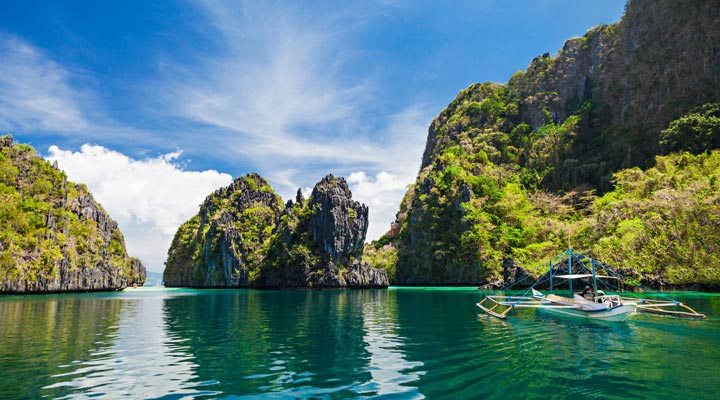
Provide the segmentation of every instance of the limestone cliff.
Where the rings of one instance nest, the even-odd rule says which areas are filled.
[[[0,293],[34,293],[74,291],[118,290],[133,285],[142,285],[145,279],[145,269],[140,261],[127,255],[123,236],[116,223],[93,198],[84,185],[68,182],[64,173],[38,156],[30,146],[13,143],[11,136],[0,137]]]
[[[201,206],[198,214],[179,227],[169,251],[164,274],[164,282],[166,286],[218,287],[248,287],[260,270],[272,231],[283,208],[282,200],[262,177],[256,174],[250,174],[237,179],[229,186],[218,190],[207,197]]]
[[[368,207],[352,200],[350,191],[344,179],[329,175],[316,185],[309,199],[305,199],[299,190],[295,200],[284,205],[267,182],[257,174],[250,174],[237,179],[233,184],[210,195],[202,205],[198,214],[179,228],[168,254],[164,276],[165,286],[218,287],[279,287],[283,288],[382,287],[388,285],[386,273],[360,262],[368,223]]]
[[[513,75],[506,85],[479,84],[465,90],[431,123],[421,168],[426,168],[446,148],[490,129],[508,133],[510,141],[505,144],[523,150],[523,139],[533,131],[545,134],[543,128],[572,121],[571,137],[560,137],[553,149],[538,145],[528,147],[526,154],[502,154],[504,161],[529,167],[539,173],[540,186],[554,190],[571,190],[579,186],[589,186],[608,191],[612,173],[622,168],[651,166],[660,149],[660,132],[672,121],[697,106],[720,98],[720,3],[713,1],[633,0],[628,3],[624,17],[616,24],[599,26],[587,32],[584,36],[568,40],[555,56],[544,54],[533,59],[528,68]],[[542,150],[552,150],[547,158],[538,157],[531,153]],[[496,125],[497,117],[505,119],[500,126]]]
[[[418,178],[405,197],[389,234],[368,248],[366,258],[392,272],[391,281],[400,284],[486,284],[503,280],[503,264],[510,259],[538,274],[543,262],[563,248],[569,230],[580,247],[614,260],[623,248],[625,263],[637,263],[638,279],[655,275],[676,283],[717,280],[712,270],[720,271],[720,264],[706,268],[691,255],[673,250],[678,242],[713,260],[713,241],[694,242],[698,231],[714,237],[705,227],[716,226],[714,187],[712,164],[717,156],[687,158],[676,156],[658,159],[664,130],[684,124],[690,128],[676,132],[707,130],[696,134],[707,152],[719,138],[704,140],[717,132],[718,120],[714,113],[720,94],[720,3],[715,1],[630,0],[621,22],[594,28],[579,38],[569,39],[555,57],[545,54],[533,59],[528,68],[513,75],[506,84],[489,83],[475,84],[464,90],[431,122]],[[651,244],[658,247],[641,262],[639,254]],[[670,194],[687,199],[683,203],[663,201]],[[659,175],[672,181],[662,183],[650,177]],[[647,186],[644,193],[626,187]],[[696,150],[675,146],[672,151]]]
[[[368,208],[364,205],[352,200],[351,193],[345,180],[329,175],[316,184],[308,201],[300,198],[294,203],[289,203],[278,226],[276,238],[270,251],[271,262],[265,271],[264,285],[274,287],[383,287],[388,285],[386,272],[371,267],[361,261],[368,221]]]

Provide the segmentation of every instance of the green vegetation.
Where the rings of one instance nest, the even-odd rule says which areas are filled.
[[[661,136],[660,145],[666,153],[681,151],[688,151],[695,154],[711,150],[711,149],[720,148],[720,103],[709,103],[695,109],[686,115],[672,122],[669,127],[661,132]]]
[[[362,261],[367,263],[372,266],[386,271],[389,278],[394,278],[396,275],[397,253],[397,249],[389,243],[389,239],[387,235],[384,236],[370,244],[366,244],[363,254]]]
[[[109,219],[102,208],[95,202],[85,186],[68,182],[64,173],[56,169],[37,155],[32,147],[24,144],[14,144],[9,136],[2,136],[0,140],[0,281],[16,281],[37,282],[41,280],[55,280],[59,275],[61,263],[65,260],[70,270],[83,266],[93,268],[99,265],[119,269],[121,276],[131,276],[131,260],[126,253],[123,235],[111,220],[109,231],[103,232],[97,221],[84,214],[81,205],[96,207],[99,213]]]
[[[319,210],[315,207],[310,206],[312,199],[308,199],[301,203],[295,203],[291,208],[285,209],[276,230],[270,241],[270,246],[263,273],[264,277],[280,287],[293,286],[292,282],[296,270],[306,271],[310,274],[322,272],[316,268],[322,264],[319,254],[320,247],[313,239],[308,226],[311,215]]]
[[[221,189],[209,196],[201,207],[200,213],[181,225],[177,231],[168,254],[165,273],[165,282],[199,286],[235,286],[254,282],[260,275],[264,260],[270,246],[270,241],[279,213],[284,207],[282,200],[265,180],[257,174],[248,174],[237,179],[229,187]]]
[[[509,259],[538,274],[550,259],[565,247],[570,233],[574,247],[622,268],[637,281],[645,280],[654,285],[695,283],[718,285],[717,232],[716,153],[709,153],[720,147],[720,94],[717,57],[705,51],[720,40],[719,32],[706,28],[716,22],[720,4],[663,2],[630,2],[620,23],[593,28],[582,37],[568,40],[555,57],[547,54],[534,58],[526,70],[515,73],[505,85],[494,83],[474,84],[463,90],[432,122],[419,174],[402,201],[397,219],[382,242],[367,247],[366,260],[389,269],[392,282],[403,284],[468,284],[502,280],[502,267]]]
[[[655,167],[645,171],[635,168],[622,171],[615,175],[615,190],[604,195],[593,203],[590,228],[584,235],[588,241],[582,244],[591,249],[601,259],[628,269],[644,276],[655,276],[672,284],[680,284],[698,282],[710,285],[720,285],[720,151],[715,150],[707,154],[693,155],[686,153],[657,158]]]
[[[474,86],[464,91],[434,123],[441,145],[443,133],[455,130],[456,139],[447,143],[423,170],[401,206],[398,232],[366,247],[365,260],[374,266],[386,269],[392,281],[403,283],[447,283],[478,282],[501,277],[503,260],[509,257],[536,274],[542,273],[548,260],[564,248],[568,234],[572,235],[573,245],[625,270],[638,281],[644,278],[659,284],[678,285],[699,282],[710,285],[720,285],[720,197],[717,193],[720,170],[720,153],[670,155],[656,158],[655,167],[645,170],[635,168],[618,171],[612,178],[613,189],[600,196],[589,186],[559,193],[548,189],[560,186],[566,174],[573,171],[573,165],[562,157],[593,105],[585,103],[579,112],[560,123],[548,122],[533,130],[525,123],[513,123],[513,117],[504,113],[511,107],[497,96],[505,93],[501,87],[492,84]],[[717,107],[710,103],[671,123],[666,131],[676,136],[692,127],[697,137],[706,138],[716,127],[713,120]],[[490,116],[483,116],[481,109],[479,97],[491,95]]]

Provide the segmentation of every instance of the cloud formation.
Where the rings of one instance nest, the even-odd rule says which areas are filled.
[[[80,104],[83,100],[77,90],[73,89],[69,83],[70,75],[68,71],[48,58],[39,50],[14,36],[0,33],[0,114],[0,125],[2,129],[17,128],[51,130],[65,133],[87,128],[89,124],[81,112]]]
[[[350,82],[344,79],[344,70],[351,58],[341,44],[348,28],[342,24],[343,19],[310,12],[303,7],[278,7],[268,2],[246,2],[200,1],[199,5],[227,49],[221,54],[216,54],[197,70],[188,72],[178,67],[178,80],[163,85],[171,85],[169,101],[178,116],[226,130],[223,139],[234,151],[259,161],[267,155],[279,156],[288,162],[310,158],[335,161],[352,162],[363,161],[362,155],[350,149],[368,147],[365,140],[355,135],[346,135],[360,109],[366,106],[369,96],[369,86],[364,80]]]
[[[48,160],[57,161],[60,168],[66,172],[70,180],[86,184],[94,196],[117,222],[125,235],[129,253],[142,259],[151,271],[162,271],[166,251],[179,225],[197,212],[200,204],[209,193],[232,182],[232,176],[214,170],[198,171],[188,171],[178,162],[181,152],[174,152],[140,160],[135,159],[102,146],[85,144],[78,151],[64,150],[55,145],[49,148]]]
[[[149,78],[145,101],[155,106],[151,115],[154,126],[168,126],[155,131],[132,125],[141,119],[124,122],[97,101],[101,94],[79,88],[77,72],[53,60],[48,53],[15,36],[0,35],[0,127],[38,136],[61,133],[67,140],[50,147],[48,159],[57,160],[72,180],[85,183],[123,229],[130,253],[141,257],[152,270],[160,271],[171,239],[178,225],[197,211],[197,205],[213,190],[230,182],[231,176],[214,170],[190,172],[179,161],[180,151],[148,158],[130,156],[174,147],[187,150],[208,164],[238,160],[243,167],[236,174],[255,171],[268,178],[281,196],[292,199],[298,187],[309,187],[327,173],[347,177],[355,198],[370,206],[369,241],[386,232],[407,186],[415,179],[432,107],[420,102],[393,109],[376,108],[377,87],[371,73],[350,72],[361,50],[353,47],[352,39],[363,22],[341,9],[319,12],[307,6],[276,7],[269,3],[248,2],[198,1],[201,14],[214,29],[213,40],[224,43],[224,52],[197,54],[202,63],[191,68],[179,61],[163,78]],[[91,141],[103,146],[86,144],[79,149],[68,146]]]
[[[384,171],[377,174],[373,180],[362,171],[351,173],[347,179],[355,199],[369,206],[369,210],[371,223],[368,229],[367,237],[372,240],[378,238],[388,231],[390,223],[395,219],[395,215],[398,209],[399,201],[403,196],[407,188],[408,181],[401,179],[397,176]]]

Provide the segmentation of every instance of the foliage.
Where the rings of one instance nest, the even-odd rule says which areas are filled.
[[[386,271],[389,280],[394,281],[395,279],[397,259],[397,249],[386,241],[385,244],[380,245],[383,241],[382,237],[380,240],[366,245],[363,254],[362,261],[367,263],[376,268],[382,269]]]
[[[292,208],[285,210],[273,235],[270,239],[270,247],[263,268],[263,277],[272,281],[278,286],[293,286],[293,269],[300,269],[311,272],[321,264],[319,255],[319,245],[313,240],[307,227],[311,214],[317,211],[310,206],[311,201],[307,200],[302,204],[295,203]]]
[[[645,276],[657,276],[672,284],[699,282],[714,285],[720,284],[720,198],[720,150],[708,154],[692,155],[685,153],[656,158],[656,166],[645,171],[636,168],[622,171],[615,175],[615,190],[598,199],[593,206],[594,231],[588,233],[588,242],[584,244],[602,260],[622,266]]]
[[[464,91],[432,125],[437,133],[454,132],[452,140],[439,140],[429,164],[424,168],[403,202],[399,216],[397,235],[388,240],[392,246],[371,246],[366,249],[366,260],[391,272],[395,283],[446,283],[481,282],[500,277],[504,258],[511,258],[534,273],[541,273],[549,259],[565,246],[567,236],[572,234],[574,247],[595,252],[602,260],[622,266],[638,276],[653,277],[674,284],[697,282],[716,284],[720,262],[716,246],[720,239],[713,231],[720,212],[714,205],[717,201],[709,188],[717,184],[717,153],[710,156],[675,155],[657,159],[655,167],[646,171],[635,168],[619,171],[614,176],[614,189],[597,198],[594,188],[586,186],[558,193],[547,188],[563,186],[569,174],[582,174],[566,156],[583,125],[593,118],[594,104],[585,102],[577,113],[560,122],[548,122],[535,129],[502,112],[513,102],[506,92],[499,86],[474,85]],[[714,113],[718,107],[712,104],[699,108],[693,115]],[[684,129],[686,116],[671,124],[671,129]],[[716,126],[707,122],[693,127],[712,131]],[[490,96],[492,106],[481,107],[484,96]],[[665,181],[674,183],[674,189],[663,186]],[[456,124],[455,129],[438,123]],[[398,264],[390,265],[395,256]]]
[[[269,183],[257,174],[248,174],[237,179],[228,187],[220,189],[206,198],[199,213],[179,227],[169,250],[164,277],[166,282],[198,285],[209,284],[216,286],[224,286],[237,285],[237,282],[252,283],[260,277],[265,257],[270,247],[270,241],[278,216],[284,206],[281,199],[273,190]],[[226,271],[231,258],[237,261],[237,265],[231,266],[232,270]]]
[[[688,151],[695,154],[718,148],[720,148],[720,103],[709,103],[693,110],[684,116],[671,122],[667,129],[662,130],[660,144],[665,153],[681,151]]]
[[[109,231],[103,231],[96,220],[83,213],[78,204],[89,200],[106,217],[104,210],[95,202],[85,186],[68,182],[64,173],[52,167],[50,163],[39,157],[31,146],[23,144],[13,144],[11,137],[0,137],[0,280],[17,280],[33,282],[58,279],[61,263],[66,262],[70,269],[86,266],[92,268],[102,265],[108,268],[119,269],[121,277],[131,275],[131,261],[126,252],[123,235],[113,221],[109,223]]]

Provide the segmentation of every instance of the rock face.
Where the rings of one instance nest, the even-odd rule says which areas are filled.
[[[516,264],[515,260],[511,258],[506,258],[503,262],[503,284],[506,285],[512,284],[518,287],[524,287],[533,283],[537,278],[522,267]]]
[[[57,163],[51,164],[40,158],[30,146],[14,143],[9,136],[0,137],[0,196],[2,204],[0,215],[0,293],[45,293],[50,292],[120,290],[132,285],[143,285],[145,278],[145,269],[140,260],[127,256],[123,236],[116,223],[94,199],[85,186],[68,182],[64,174],[58,170]]]
[[[479,90],[474,86],[465,90],[431,123],[421,168],[429,166],[446,147],[459,143],[460,137],[471,127],[459,121],[450,121],[464,95],[475,95],[479,104],[492,97],[500,90],[517,101],[511,110],[512,126],[506,125],[509,131],[523,122],[535,129],[552,122],[561,123],[574,115],[582,116],[583,120],[572,141],[558,156],[559,165],[544,179],[543,186],[556,190],[569,190],[580,185],[588,185],[604,190],[611,189],[610,180],[612,173],[622,168],[650,166],[660,150],[659,141],[661,131],[672,121],[696,106],[720,98],[720,3],[715,1],[633,0],[628,2],[625,14],[619,23],[595,27],[581,37],[567,40],[556,56],[544,54],[533,59],[527,69],[513,75],[506,85],[496,85],[496,90]],[[487,120],[473,126],[480,129],[489,128],[491,124]],[[490,102],[487,107],[480,112],[490,111]]]
[[[388,286],[387,274],[383,271],[369,266],[361,260],[368,223],[368,208],[364,205],[352,200],[351,193],[345,180],[328,175],[314,187],[311,197],[303,203],[291,204],[285,211],[277,230],[277,234],[270,250],[269,263],[264,275],[264,286],[275,287],[303,287],[324,288],[347,287],[363,288]]]
[[[316,211],[311,214],[309,220],[309,229],[312,237],[328,255],[333,263],[346,264],[352,258],[357,258],[362,255],[368,224],[368,208],[364,205],[352,200],[351,193],[345,180],[328,175],[317,184],[312,193],[310,207]]]
[[[616,24],[596,27],[581,37],[568,40],[555,57],[547,54],[534,58],[526,70],[513,75],[506,84],[482,83],[465,88],[431,123],[419,175],[403,199],[395,222],[373,255],[379,266],[392,261],[390,281],[396,284],[459,285],[498,284],[503,281],[505,259],[524,266],[553,257],[562,250],[567,229],[584,230],[578,236],[585,249],[602,243],[601,254],[611,255],[610,248],[631,237],[620,237],[619,211],[601,210],[630,189],[618,187],[616,196],[596,205],[597,194],[609,193],[619,178],[640,173],[633,168],[651,168],[661,150],[661,131],[694,108],[720,100],[720,2],[714,1],[631,0],[621,21]],[[624,219],[638,219],[652,199],[623,211]],[[648,221],[636,229],[657,227],[647,212]],[[700,247],[712,255],[713,244],[705,242]],[[710,222],[698,221],[699,230]],[[541,264],[527,269],[540,272]],[[618,202],[611,207],[620,210],[624,206]],[[639,242],[633,245],[641,248],[647,244]],[[685,275],[674,280],[692,279]],[[646,193],[656,190],[649,186]]]
[[[201,207],[200,213],[180,227],[169,251],[164,277],[166,286],[295,288],[385,287],[389,284],[386,273],[360,262],[368,223],[368,208],[352,200],[350,191],[344,179],[328,175],[316,185],[309,199],[305,199],[299,189],[294,203],[291,199],[285,206],[266,181],[254,173],[237,179],[230,187],[219,190],[208,197]]]
[[[385,271],[373,268],[366,263],[356,262],[351,265],[346,272],[344,277],[348,286],[353,287],[383,287],[389,285],[389,280]]]
[[[252,275],[257,274],[260,269],[267,250],[267,242],[283,208],[282,199],[274,193],[268,182],[256,174],[250,174],[237,179],[229,186],[218,190],[207,197],[201,206],[198,214],[180,227],[169,250],[164,275],[164,285],[169,286],[212,287],[245,287],[251,284]]]

